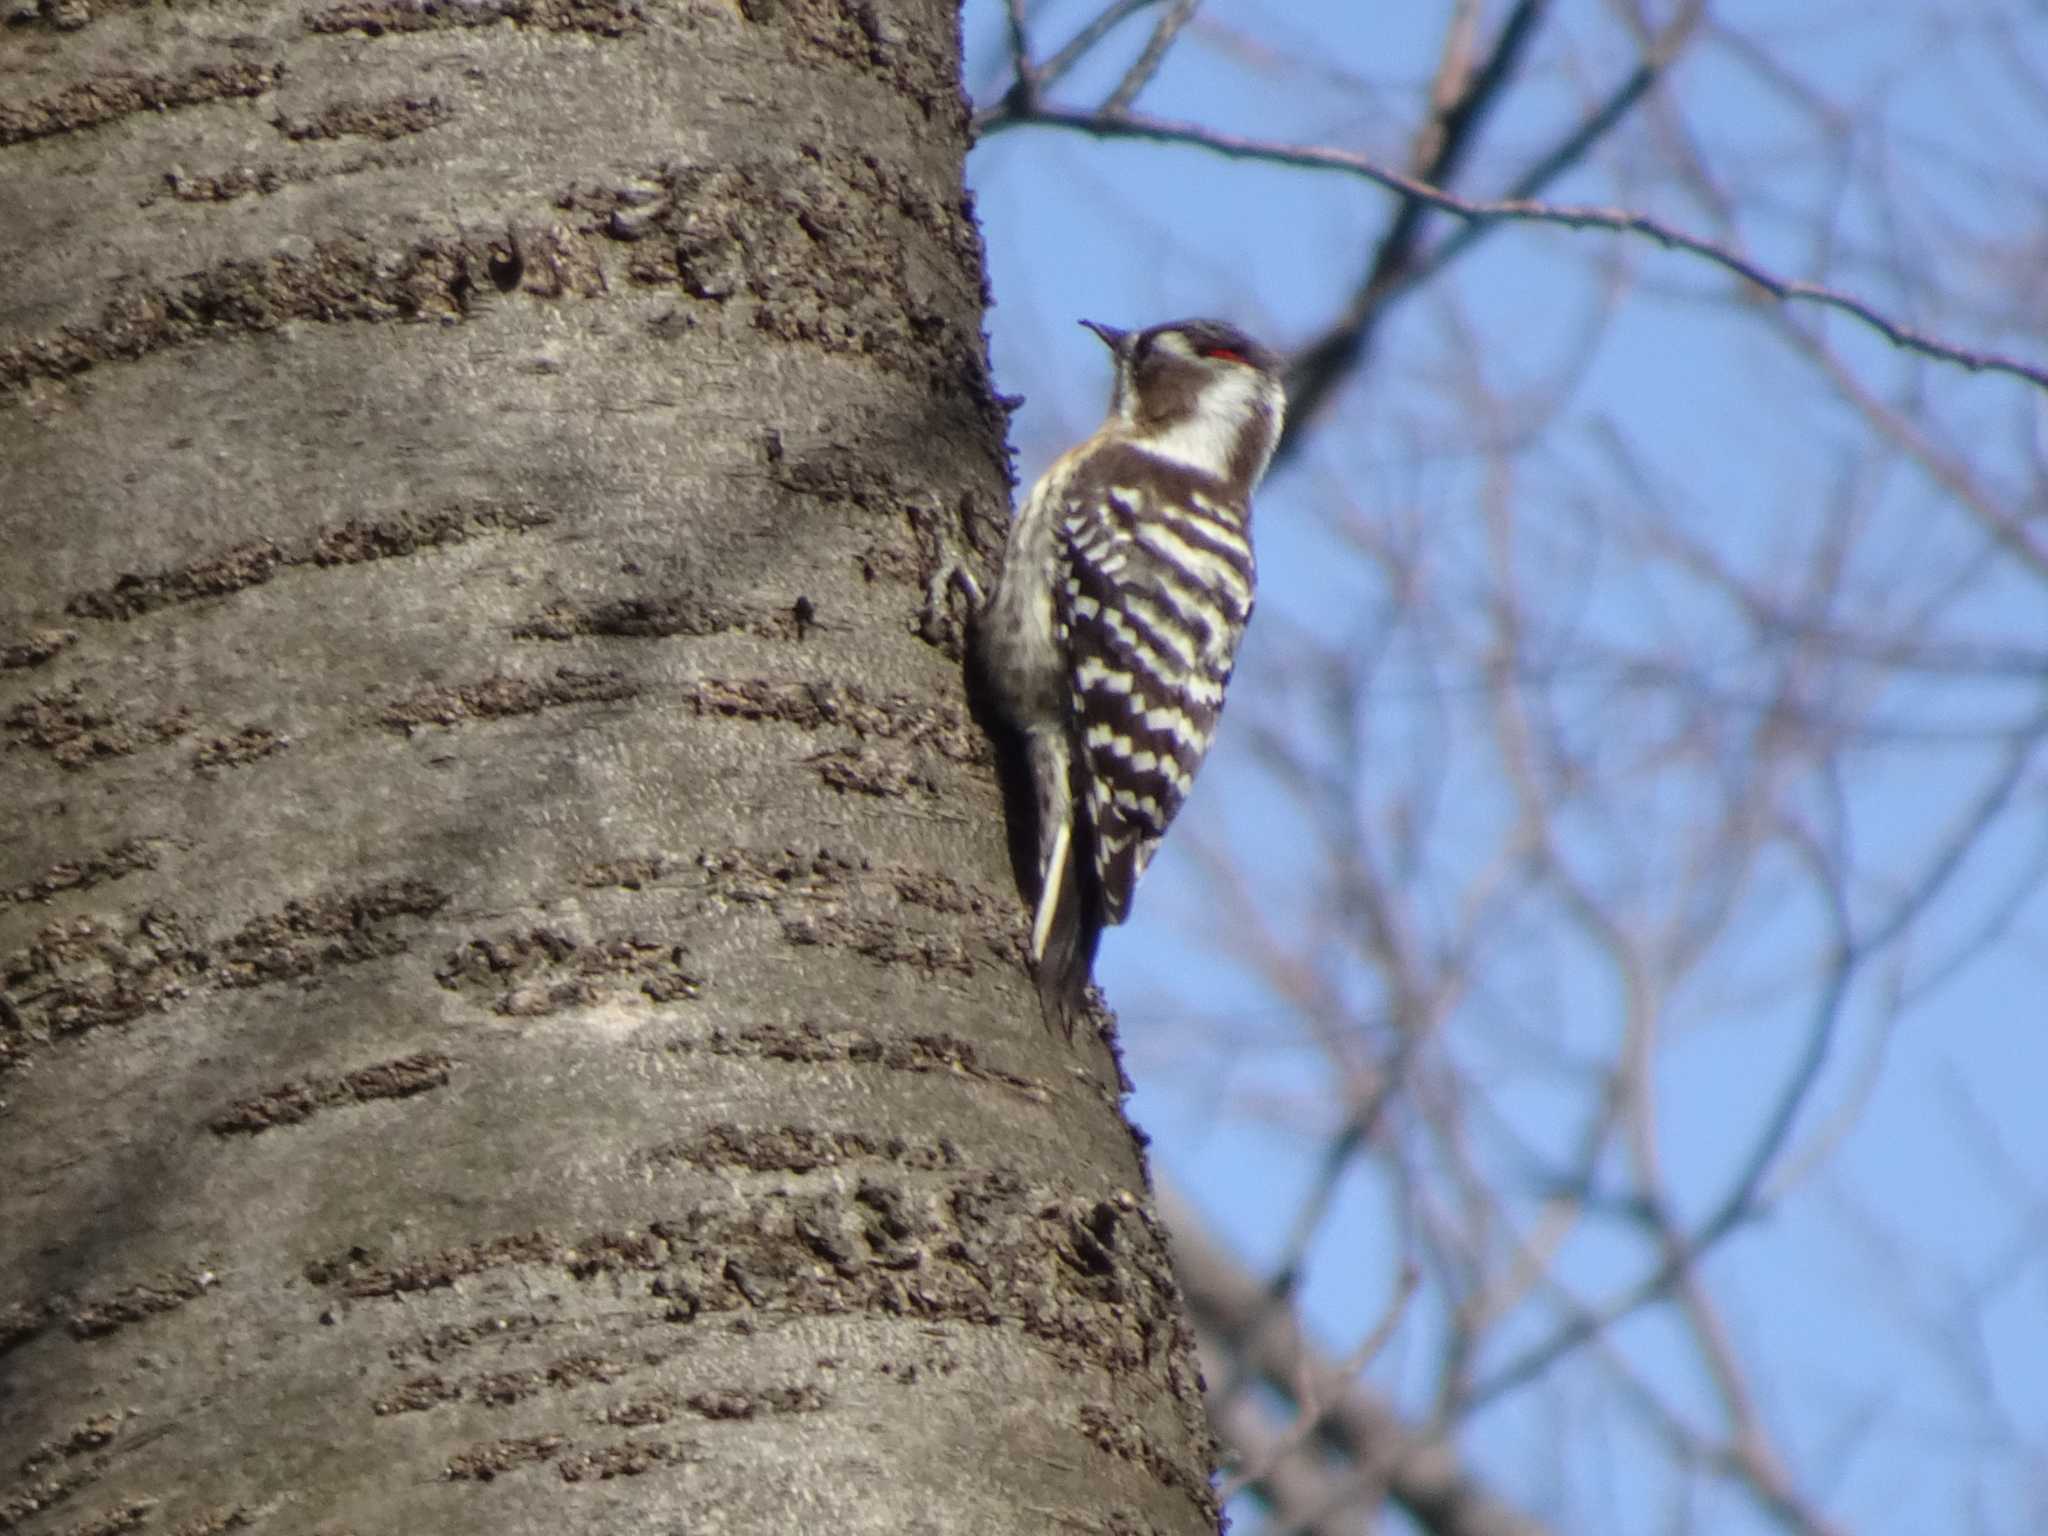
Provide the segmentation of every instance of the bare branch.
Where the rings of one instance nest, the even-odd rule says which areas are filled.
[[[1081,0],[1098,93],[1069,110],[1017,47],[988,49],[1022,84],[984,125],[1049,127],[1351,177],[1320,190],[1378,222],[1325,255],[1336,296],[1290,358],[1290,444],[1305,444],[1361,367],[1402,366],[1403,387],[1291,481],[1314,513],[1275,538],[1276,568],[1309,579],[1277,596],[1233,713],[1240,803],[1180,845],[1203,875],[1203,951],[1258,991],[1162,981],[1174,1026],[1140,1038],[1154,1063],[1183,1072],[1189,1124],[1236,1112],[1284,1140],[1290,1172],[1256,1267],[1185,1265],[1215,1422],[1231,1443],[1229,1492],[1264,1501],[1268,1536],[1332,1536],[1384,1524],[1463,1532],[1548,1520],[1641,1523],[1603,1497],[1584,1434],[1604,1432],[1669,1495],[1674,1530],[1732,1498],[1761,1531],[1826,1536],[1869,1509],[1870,1474],[1844,1468],[1847,1441],[1912,1445],[1924,1396],[1898,1397],[1882,1356],[1842,1357],[1827,1390],[1775,1375],[1782,1338],[1740,1328],[1732,1291],[1757,1243],[1813,1245],[1815,1205],[1854,1198],[1871,1167],[1838,1153],[1867,1112],[1896,1113],[1897,1041],[1964,969],[2025,960],[2042,919],[2048,836],[2027,813],[2048,762],[2048,657],[2025,604],[2048,583],[2048,351],[2031,338],[2042,238],[2007,218],[2040,179],[2004,152],[2027,131],[1988,91],[1973,126],[1889,108],[1894,83],[1961,87],[2027,67],[2015,1],[1779,20],[1750,39],[1701,0],[1445,0],[1421,52],[1351,54],[1281,8],[1227,39],[1271,111],[1239,134],[1142,110],[1169,81],[1157,62],[1195,0]],[[1916,1322],[1906,1342],[1954,1352],[1958,1401],[1984,1393],[2009,1331],[1981,1302],[2039,1248],[1901,1228],[1885,1274]],[[1396,307],[1498,230],[1532,224],[1601,231],[1592,245],[1522,239],[1546,367],[1507,359],[1492,332],[1512,287],[1430,288],[1429,321],[1399,359],[1377,346]],[[1369,1301],[1342,1315],[1345,1343],[1316,1354],[1306,1331],[1363,1278],[1337,1266],[1362,1248],[1429,1290],[1374,1328]],[[1479,1424],[1553,1437],[1556,1457],[1479,1487],[1458,1458]],[[1927,1450],[1919,1477],[2025,1458],[2025,1426],[1983,1414],[1980,1446]],[[1639,369],[1669,324],[1688,352],[1638,403]],[[1693,54],[1743,81],[1742,103],[1676,69]],[[1922,1293],[1945,1266],[1973,1273],[1934,1309]],[[1584,274],[1556,293],[1546,256],[1577,256]],[[1826,43],[1884,36],[1850,67]],[[1343,1348],[1396,1340],[1368,1373]],[[2036,386],[1967,385],[1959,366]],[[1154,171],[1216,166],[1144,154]]]
[[[1005,0],[1005,19],[1014,80],[1030,94],[1036,90],[1036,76],[1031,63],[1024,11],[1024,0]]]
[[[1819,338],[1786,320],[1779,328],[1787,340],[1826,376],[1838,393],[1863,416],[1873,429],[1908,453],[1946,491],[1971,512],[2004,549],[2037,578],[2048,580],[2048,548],[2021,519],[2002,507],[1963,458],[1944,451],[1923,429],[1876,397]],[[2037,383],[2048,383],[2048,371],[1984,363],[1983,367],[2018,373]],[[1913,348],[1939,357],[1949,354],[1916,344]],[[1882,326],[1878,327],[1892,340],[1900,339]],[[1967,358],[1954,358],[1972,367]]]
[[[1108,138],[1128,138],[1204,149],[1230,158],[1349,174],[1419,201],[1477,226],[1505,222],[1555,225],[1573,229],[1599,229],[1647,238],[1663,247],[1694,255],[1732,274],[1779,303],[1800,302],[1846,314],[1870,328],[1897,347],[1978,372],[2008,375],[2048,391],[2048,367],[2001,352],[1974,349],[1947,342],[1890,318],[1865,300],[1822,284],[1779,276],[1734,249],[1682,231],[1659,219],[1623,209],[1512,198],[1496,200],[1467,199],[1385,167],[1367,157],[1339,150],[1288,144],[1217,133],[1196,124],[1133,116],[1109,119],[1092,112],[1041,106],[1022,121]]]
[[[1155,75],[1172,43],[1193,14],[1200,0],[1173,0],[1171,9],[1160,20],[1141,54],[1099,109],[1105,115],[1116,116],[1124,114],[1138,95]]]
[[[1160,1191],[1160,1206],[1173,1236],[1174,1262],[1198,1328],[1239,1351],[1276,1392],[1294,1398],[1296,1372],[1307,1373],[1326,1408],[1319,1436],[1379,1476],[1390,1495],[1421,1528],[1435,1536],[1544,1536],[1545,1528],[1500,1499],[1469,1470],[1446,1439],[1412,1429],[1382,1398],[1320,1356],[1289,1314],[1267,1316],[1262,1283],[1207,1236],[1194,1209],[1169,1185]]]
[[[1455,180],[1483,124],[1522,61],[1547,12],[1549,0],[1522,0],[1507,19],[1486,62],[1475,73],[1470,61],[1473,9],[1461,6],[1453,16],[1431,95],[1431,111],[1415,138],[1409,167],[1418,181],[1439,187]],[[1364,280],[1338,320],[1317,340],[1296,354],[1289,366],[1290,423],[1287,436],[1294,439],[1340,382],[1363,362],[1378,315],[1414,263],[1427,205],[1410,198],[1404,201],[1377,247]]]
[[[1287,1427],[1275,1424],[1276,1413],[1248,1393],[1217,1401],[1210,1412],[1217,1432],[1241,1463],[1257,1470],[1243,1481],[1256,1490],[1271,1510],[1275,1522],[1302,1536],[1350,1536],[1361,1528],[1379,1502],[1379,1489],[1361,1489],[1354,1472],[1330,1466],[1318,1447],[1302,1445],[1290,1437]],[[1212,1373],[1229,1357],[1213,1340],[1198,1334],[1198,1343]]]
[[[1314,1440],[1327,1406],[1318,1396],[1318,1383],[1310,1373],[1295,1372],[1297,1407],[1294,1420],[1282,1433],[1265,1435],[1263,1455],[1242,1454],[1243,1469],[1223,1484],[1219,1496],[1226,1502],[1251,1483],[1264,1481],[1269,1468],[1282,1457],[1291,1457]],[[1365,1338],[1333,1367],[1336,1374],[1350,1380],[1377,1358],[1403,1319],[1420,1284],[1420,1271],[1411,1263],[1402,1267],[1394,1294]],[[1340,1504],[1359,1502],[1362,1490],[1353,1479],[1344,1479],[1338,1494],[1326,1495],[1330,1503],[1311,1506],[1317,1523]],[[1253,1394],[1237,1393],[1225,1398],[1218,1396],[1219,1407],[1228,1408],[1252,1401]],[[1370,1502],[1377,1504],[1382,1490],[1370,1488]]]
[[[1810,1097],[1833,1044],[1846,998],[1863,962],[1901,936],[1953,880],[1994,821],[2008,807],[2034,761],[2048,748],[2048,701],[2033,721],[2015,733],[2004,760],[1975,800],[1960,813],[1922,871],[1883,918],[1860,933],[1846,907],[1839,872],[1827,867],[1825,852],[1809,841],[1803,851],[1823,865],[1818,887],[1834,897],[1835,940],[1825,976],[1809,1022],[1805,1046],[1780,1086],[1777,1098],[1723,1197],[1690,1234],[1674,1239],[1651,1272],[1595,1310],[1581,1309],[1551,1336],[1523,1352],[1475,1386],[1464,1406],[1478,1407],[1542,1373],[1558,1359],[1646,1305],[1662,1299],[1707,1251],[1756,1214],[1769,1199],[1763,1188]]]
[[[1041,92],[1054,86],[1120,22],[1162,0],[1114,0],[1036,70],[1021,65],[1026,55],[1017,41],[1021,35],[1014,20],[1012,26],[1012,58],[1020,62],[1011,85],[995,106],[976,114],[974,127],[977,137],[1035,118]],[[1014,18],[1022,0],[1007,0]]]

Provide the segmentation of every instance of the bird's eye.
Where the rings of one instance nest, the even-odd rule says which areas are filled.
[[[1202,355],[1207,358],[1229,361],[1248,365],[1248,361],[1240,351],[1226,346],[1216,346],[1203,349]]]

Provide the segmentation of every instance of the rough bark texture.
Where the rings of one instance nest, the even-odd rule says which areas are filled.
[[[959,183],[966,132],[947,0],[318,0],[296,5],[40,0],[0,29],[0,1531],[1205,1531],[1216,1524],[1192,1354],[1107,1053],[1049,1040],[1030,999],[986,745],[963,711],[956,658],[920,636],[916,615],[941,535],[989,555],[1005,514],[1001,410],[984,372],[980,251]]]

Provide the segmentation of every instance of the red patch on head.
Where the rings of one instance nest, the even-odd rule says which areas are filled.
[[[1214,347],[1204,350],[1203,355],[1208,358],[1232,361],[1242,364],[1247,364],[1247,360],[1239,351],[1226,347]]]

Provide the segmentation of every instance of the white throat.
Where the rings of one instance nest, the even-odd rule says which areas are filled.
[[[1142,439],[1141,446],[1150,454],[1219,480],[1229,478],[1241,435],[1264,405],[1273,411],[1276,438],[1282,402],[1269,399],[1267,382],[1250,368],[1232,368],[1218,375],[1204,387],[1196,410],[1173,426]],[[1264,470],[1264,463],[1255,466],[1254,484]]]

